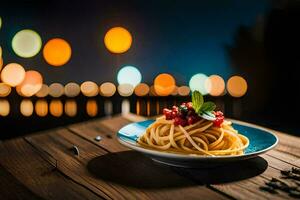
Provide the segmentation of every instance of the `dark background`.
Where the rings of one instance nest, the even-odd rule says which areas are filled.
[[[300,134],[298,129],[299,97],[299,76],[298,72],[299,62],[299,27],[300,1],[228,0],[196,1],[153,1],[32,1],[22,1],[2,1],[0,5],[0,15],[2,19],[2,27],[0,31],[0,45],[2,46],[4,63],[17,62],[23,65],[26,70],[33,69],[40,71],[43,75],[45,83],[59,82],[63,84],[73,81],[79,83],[89,80],[94,81],[99,84],[105,81],[116,82],[117,71],[124,65],[134,65],[142,72],[143,82],[151,84],[157,74],[167,72],[174,76],[178,85],[187,85],[191,76],[196,73],[219,74],[226,80],[233,75],[241,75],[248,81],[248,92],[243,98],[237,99],[227,96],[220,98],[227,108],[226,115],[288,132],[292,134]],[[33,58],[21,58],[14,54],[11,47],[11,41],[16,32],[28,28],[38,32],[42,38],[43,44],[51,38],[60,37],[68,41],[72,47],[72,59],[62,67],[57,68],[49,66],[44,60],[41,52]],[[84,114],[78,116],[74,119],[54,119],[50,117],[42,119],[31,118],[27,119],[11,114],[4,119],[0,117],[1,138],[8,137],[5,132],[9,132],[9,137],[68,123],[88,119]],[[115,55],[108,52],[103,43],[103,37],[107,30],[115,26],[123,26],[130,31],[133,37],[133,43],[129,51],[120,55]],[[36,129],[28,125],[35,120],[45,120],[44,125]],[[16,111],[19,105],[16,95],[11,94],[9,98],[17,103],[10,105]],[[121,97],[116,95],[112,100],[119,102]],[[86,101],[80,96],[79,101]],[[133,103],[136,97],[131,97]],[[114,111],[119,113],[119,108]]]

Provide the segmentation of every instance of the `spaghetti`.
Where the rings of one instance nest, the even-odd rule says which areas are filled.
[[[138,144],[148,147],[164,151],[168,151],[187,154],[197,154],[209,156],[242,155],[249,144],[249,141],[247,137],[238,133],[238,131],[231,126],[232,122],[224,120],[220,126],[214,126],[213,122],[202,118],[198,121],[196,123],[185,126],[174,124],[174,120],[167,120],[165,115],[156,119],[156,121],[147,128],[145,133],[138,138]]]

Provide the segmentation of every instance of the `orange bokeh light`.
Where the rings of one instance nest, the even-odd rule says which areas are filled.
[[[56,38],[49,40],[44,47],[43,52],[43,53],[44,58],[48,64],[55,66],[61,66],[67,63],[71,57],[71,51],[72,53],[71,47],[68,42],[60,38]]]
[[[248,89],[247,83],[245,79],[239,76],[233,76],[228,80],[227,85],[227,90],[230,95],[234,97],[242,97],[247,91],[247,87]]]
[[[43,84],[43,80],[42,76],[39,72],[31,70],[32,71],[28,71],[25,73],[25,77],[21,84],[18,85],[17,88],[21,93],[22,94],[27,97],[33,96],[35,94],[41,89]]]
[[[115,53],[123,53],[127,51],[130,47],[132,43],[132,37],[129,31],[122,27],[113,27],[115,28],[111,28],[105,35],[104,39],[104,43],[106,47],[110,52]]]
[[[3,69],[1,73],[1,80],[5,83],[13,87],[17,86],[18,85],[24,80],[25,76],[25,71],[23,67],[19,64],[15,63],[9,63],[11,64],[7,64]]]
[[[164,73],[165,74],[160,74],[155,78],[154,83],[154,88],[157,95],[162,96],[167,96],[171,94],[173,92],[176,85],[175,80],[172,75]]]
[[[207,80],[205,83],[206,88],[210,95],[213,96],[219,96],[223,94],[225,89],[225,83],[222,77],[221,77],[217,75],[211,75]]]

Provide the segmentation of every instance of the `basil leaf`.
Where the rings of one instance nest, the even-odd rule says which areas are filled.
[[[203,96],[202,95],[199,91],[195,90],[192,94],[192,104],[195,111],[195,112],[199,114],[200,112],[200,110],[204,102]]]
[[[210,101],[204,103],[203,104],[200,111],[203,112],[209,112],[214,111],[216,107],[215,103],[214,103]]]
[[[212,121],[216,120],[216,118],[214,114],[210,112],[202,112],[199,116],[207,120]]]

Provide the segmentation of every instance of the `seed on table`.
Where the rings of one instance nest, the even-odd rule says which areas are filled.
[[[96,136],[95,139],[96,141],[100,141],[102,139],[101,136]]]
[[[73,154],[77,154],[75,155],[79,156],[79,151],[78,147],[74,145],[71,150],[75,153]]]
[[[269,192],[273,194],[277,194],[278,193],[274,188],[267,186],[262,186],[261,185],[260,190],[263,190]]]

